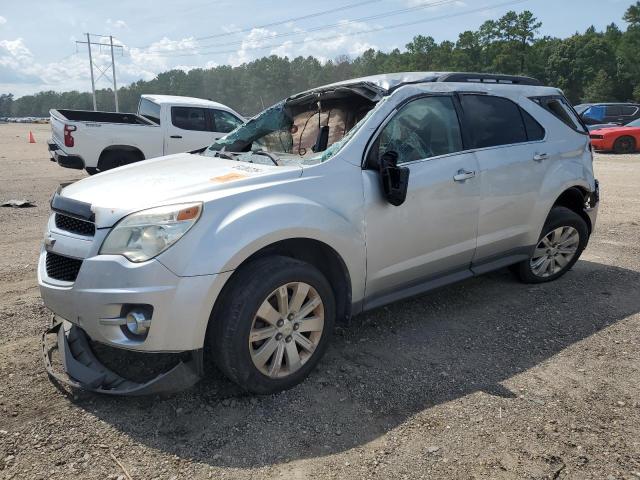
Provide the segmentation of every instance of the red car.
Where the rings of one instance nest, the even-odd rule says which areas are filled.
[[[603,151],[611,151],[622,154],[626,154],[640,151],[640,118],[624,126],[607,128],[596,130],[590,132],[591,143],[594,150]]]

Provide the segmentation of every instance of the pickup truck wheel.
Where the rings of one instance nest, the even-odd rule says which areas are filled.
[[[257,260],[240,269],[225,289],[222,307],[216,310],[210,335],[210,344],[216,364],[230,379],[246,390],[259,394],[270,394],[293,387],[307,377],[325,352],[335,319],[335,301],[331,287],[322,273],[310,264],[286,257],[274,256]]]
[[[513,266],[513,270],[523,283],[541,283],[555,280],[565,274],[576,263],[587,244],[589,235],[586,221],[572,210],[564,207],[554,207],[551,211],[543,228],[539,241],[529,259]]]

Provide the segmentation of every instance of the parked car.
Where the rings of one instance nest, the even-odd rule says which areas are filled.
[[[588,130],[591,131],[598,130],[606,128],[619,127],[620,125],[613,123],[605,123],[607,124],[602,124],[586,125]]]
[[[619,154],[627,154],[640,151],[640,118],[624,126],[619,126],[615,128],[610,128],[595,130],[590,132],[591,143],[594,149],[598,151],[612,151]]]
[[[531,78],[480,74],[411,73],[374,76],[327,85],[292,96],[270,108],[200,152],[176,154],[106,172],[68,185],[55,193],[38,268],[38,280],[45,305],[54,313],[54,325],[68,378],[47,366],[49,374],[85,389],[114,394],[142,394],[186,387],[203,375],[203,356],[211,356],[222,371],[242,388],[262,395],[295,386],[313,370],[327,348],[335,321],[508,265],[524,283],[556,281],[576,263],[595,226],[599,195],[587,130],[560,90],[543,86]],[[88,339],[116,348],[144,352],[181,352],[189,359],[147,383],[134,383],[107,369],[92,353]]]
[[[640,104],[626,103],[598,103],[594,104],[581,104],[576,106],[575,109],[580,115],[586,125],[591,125],[613,123],[620,125],[626,124],[632,121],[640,118]]]
[[[243,117],[232,109],[219,103],[195,98],[163,95],[141,95],[137,114],[63,109],[50,111],[50,117],[52,136],[48,143],[52,161],[56,161],[63,167],[86,170],[90,175],[146,159],[193,150],[206,146],[243,123]]]

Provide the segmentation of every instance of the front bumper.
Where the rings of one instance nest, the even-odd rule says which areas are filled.
[[[181,352],[203,348],[206,331],[212,307],[224,283],[231,273],[190,277],[178,277],[157,260],[152,260],[138,264],[130,262],[120,255],[95,255],[83,259],[75,282],[63,281],[49,277],[46,265],[47,250],[43,247],[38,266],[38,280],[44,304],[56,315],[83,329],[92,340],[114,347],[147,352]],[[150,306],[152,310],[151,323],[147,336],[143,339],[131,337],[117,319],[123,318],[123,310],[136,305]],[[56,240],[50,251],[59,255],[82,258],[77,244],[51,232],[49,236]]]
[[[593,149],[593,150],[598,151],[604,151],[602,152],[614,150],[613,149],[613,144],[610,142],[604,139],[597,139],[591,138],[590,142]]]
[[[91,348],[87,337],[83,330],[65,321],[56,321],[52,327],[43,333],[42,340],[42,352],[44,364],[48,374],[54,381],[71,387],[94,392],[113,395],[136,396],[177,392],[193,386],[200,378],[202,368],[201,351],[196,352],[188,362],[180,362],[167,372],[163,373],[148,381],[140,383],[129,380],[108,369],[97,358]],[[51,359],[52,353],[56,348],[59,352],[62,364],[67,376],[57,373],[52,366]],[[51,347],[47,344],[47,336],[54,332],[57,336],[57,343]]]

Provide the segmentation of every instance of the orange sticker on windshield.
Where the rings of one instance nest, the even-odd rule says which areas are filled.
[[[234,173],[230,173],[220,176],[211,178],[210,180],[217,183],[224,183],[237,180],[243,179],[249,177],[246,175],[241,173],[237,173],[233,172]]]

